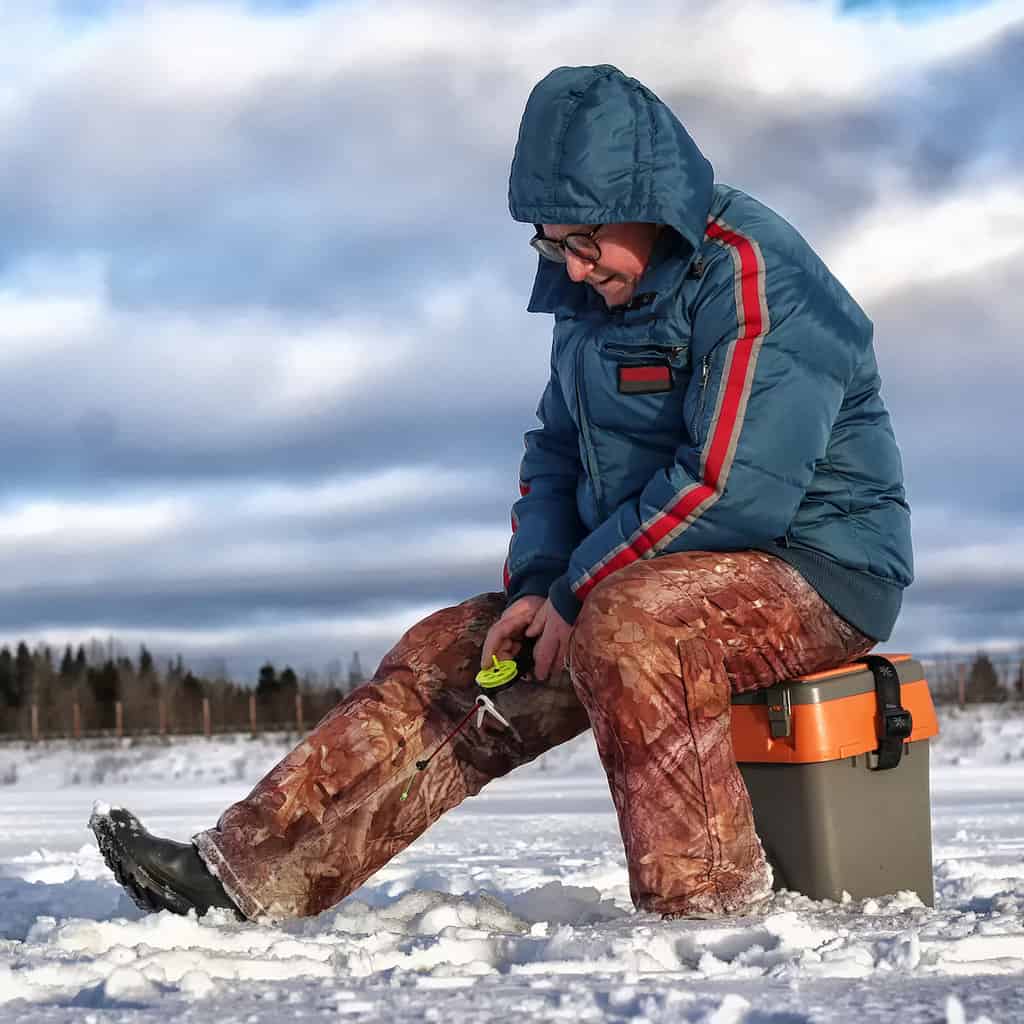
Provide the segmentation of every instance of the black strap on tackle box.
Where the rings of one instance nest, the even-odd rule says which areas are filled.
[[[887,658],[879,655],[868,655],[862,658],[874,677],[876,696],[881,724],[876,764],[872,770],[887,770],[897,767],[901,760],[904,742],[910,737],[913,727],[912,713],[901,705],[901,685],[897,669]]]

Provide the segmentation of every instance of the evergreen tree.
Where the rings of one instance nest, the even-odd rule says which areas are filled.
[[[965,698],[968,703],[991,702],[1001,702],[1005,700],[1007,695],[1006,689],[1000,684],[996,670],[988,654],[980,653],[975,658],[969,671],[965,689]]]
[[[71,685],[76,676],[76,668],[71,646],[70,644],[65,646],[65,651],[61,660],[59,672],[62,682],[66,685]]]
[[[87,679],[94,698],[99,705],[111,705],[120,698],[119,676],[116,665],[112,661],[108,660],[99,666],[91,667],[87,670]]]
[[[116,720],[115,704],[120,698],[120,680],[116,665],[113,661],[107,660],[100,665],[88,667],[86,671],[86,681],[97,709],[100,728],[111,728]]]
[[[22,640],[17,647],[14,662],[14,686],[18,708],[30,702],[32,696],[35,677],[35,668],[32,656],[26,643]]]
[[[144,645],[140,645],[138,660],[138,672],[137,676],[138,688],[141,698],[147,705],[147,712],[154,721],[159,721],[159,705],[161,698],[161,681],[152,655]]]
[[[0,651],[0,704],[9,708],[18,708],[15,684],[14,660],[8,647],[4,646]]]
[[[349,690],[355,689],[365,681],[365,675],[362,668],[358,651],[354,651],[348,672],[348,686]]]
[[[35,656],[41,668],[49,673],[53,673],[53,652],[49,645],[44,644],[35,651]]]
[[[261,701],[268,701],[276,696],[280,688],[275,667],[269,662],[263,665],[259,670],[256,692],[257,698]]]
[[[182,690],[187,699],[194,702],[200,701],[204,695],[204,689],[202,681],[189,670],[182,679]]]

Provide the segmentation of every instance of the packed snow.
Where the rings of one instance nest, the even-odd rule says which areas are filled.
[[[138,912],[107,870],[85,825],[95,799],[126,805],[156,833],[182,839],[214,822],[222,808],[242,795],[289,747],[287,736],[94,745],[0,745],[0,1020],[29,1022],[186,1021],[257,1024],[285,1019],[423,1021],[607,1021],[772,1024],[835,1021],[972,1024],[1024,1021],[1024,711],[984,706],[964,711],[942,709],[942,735],[931,745],[936,908],[928,908],[910,891],[863,900],[819,901],[781,892],[756,916],[720,921],[663,920],[632,910],[614,812],[590,736],[584,736],[492,786],[448,816],[350,898],[315,919],[273,925],[242,923],[217,910],[201,920]]]

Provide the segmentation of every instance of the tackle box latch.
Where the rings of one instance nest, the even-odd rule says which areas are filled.
[[[776,684],[764,689],[764,698],[767,705],[771,736],[774,739],[789,737],[792,731],[792,708],[789,685]]]

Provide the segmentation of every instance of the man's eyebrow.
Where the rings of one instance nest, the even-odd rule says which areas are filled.
[[[557,234],[551,234],[545,231],[543,233],[546,238],[556,241],[562,240],[566,236],[572,234],[585,234],[592,230],[596,225],[592,224],[586,224],[584,225],[572,225]],[[538,229],[543,228],[539,224]]]

